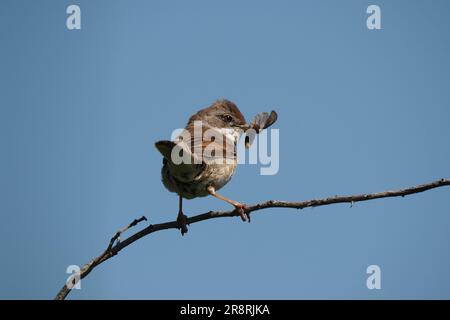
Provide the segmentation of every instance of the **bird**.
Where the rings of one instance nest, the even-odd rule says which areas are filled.
[[[249,125],[235,103],[226,99],[218,99],[209,106],[200,110],[190,117],[184,130],[172,141],[166,140],[156,141],[155,146],[163,157],[163,165],[161,171],[161,180],[166,189],[178,195],[179,202],[177,219],[177,223],[182,235],[187,234],[187,217],[183,212],[183,199],[190,199],[208,196],[213,196],[232,205],[243,221],[250,221],[249,214],[245,211],[246,205],[217,193],[223,187],[230,181],[236,170],[237,164],[237,154],[236,149],[239,138],[244,133],[248,132],[245,142],[246,147],[249,148],[256,134],[273,124],[277,118],[277,114],[274,110],[269,114],[265,112],[259,113]]]

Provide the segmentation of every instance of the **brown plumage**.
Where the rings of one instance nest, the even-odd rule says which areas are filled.
[[[182,198],[190,199],[211,195],[232,204],[245,222],[249,218],[245,213],[245,205],[217,194],[218,190],[228,183],[235,171],[237,164],[236,145],[241,134],[251,127],[256,125],[264,127],[264,122],[275,122],[276,116],[268,121],[264,115],[258,115],[253,125],[248,125],[236,104],[226,99],[216,101],[210,106],[199,111],[190,118],[183,133],[173,142],[169,141],[158,141],[155,145],[163,156],[162,181],[165,187],[170,191],[179,194],[179,211],[177,219],[182,235],[187,232],[186,218],[182,210]],[[258,132],[262,129],[258,128]]]

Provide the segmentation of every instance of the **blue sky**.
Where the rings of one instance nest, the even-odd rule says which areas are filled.
[[[183,127],[191,114],[223,96],[236,102],[248,120],[260,111],[278,110],[279,119],[275,126],[280,130],[280,171],[274,176],[260,176],[258,165],[241,165],[230,183],[221,190],[222,194],[249,204],[271,199],[296,201],[342,194],[373,192],[410,186],[450,176],[450,107],[450,79],[448,1],[205,1],[2,1],[0,5],[0,146],[0,247],[2,251],[0,298],[52,298],[65,281],[67,265],[83,264],[101,252],[115,231],[143,214],[153,223],[173,220],[177,212],[177,196],[165,190],[160,180],[161,157],[153,145],[155,141],[169,138],[173,129]],[[450,189],[443,188],[405,198],[388,199],[302,210],[269,209],[253,215],[252,224],[241,223],[239,218],[212,220],[192,225],[184,238],[175,230],[159,232],[142,239],[91,273],[69,299],[247,299],[354,298],[358,299],[429,298],[450,298]],[[229,209],[228,205],[210,197],[185,201],[186,215]],[[66,7],[72,3],[81,6],[82,30],[70,31],[66,28]],[[371,31],[366,28],[367,5],[379,4],[382,14],[382,30]],[[382,290],[366,289],[366,267],[373,264],[381,266]]]

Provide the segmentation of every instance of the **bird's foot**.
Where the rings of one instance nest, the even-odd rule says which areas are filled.
[[[176,219],[178,225],[178,229],[180,229],[181,233],[182,236],[188,232],[187,224],[187,216],[180,212],[177,217],[177,221]]]
[[[239,215],[241,217],[242,221],[247,222],[245,221],[251,222],[250,215],[250,213],[248,212],[246,212],[247,206],[244,204],[238,203],[236,203],[234,204],[235,210]]]

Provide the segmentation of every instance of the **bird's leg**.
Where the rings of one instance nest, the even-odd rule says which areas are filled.
[[[186,233],[188,232],[187,225],[187,216],[183,214],[182,207],[182,198],[183,197],[179,196],[179,211],[177,217],[178,229],[180,229],[182,236]]]
[[[245,212],[246,206],[246,205],[233,200],[218,194],[215,190],[215,188],[211,186],[210,185],[207,189],[208,193],[213,196],[230,204],[234,206],[236,210],[239,214],[241,218],[244,222],[246,221],[250,222],[250,215]]]

